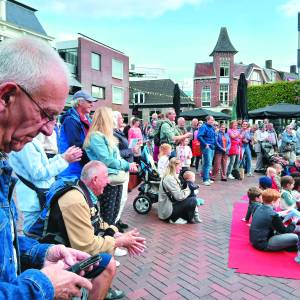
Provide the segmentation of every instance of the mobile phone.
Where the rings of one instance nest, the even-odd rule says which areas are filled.
[[[67,269],[67,271],[69,271],[78,274],[80,271],[88,269],[88,268],[96,263],[101,261],[102,259],[101,254],[97,254],[97,255],[92,256],[88,258],[87,259],[77,263]]]

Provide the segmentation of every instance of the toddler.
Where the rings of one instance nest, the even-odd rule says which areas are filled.
[[[182,140],[179,146],[176,147],[176,152],[177,160],[178,158],[181,162],[182,168],[185,169],[189,168],[191,164],[192,153],[191,149],[189,145],[189,140],[187,137],[186,139]]]
[[[280,176],[279,178],[275,178],[277,177],[277,173],[275,168],[271,167],[268,167],[266,171],[266,175],[270,178],[271,178],[272,182],[272,184],[271,188],[276,190],[279,191],[280,189],[277,183],[279,179],[280,182]]]
[[[159,153],[158,157],[159,157],[157,170],[161,178],[162,177],[163,177],[169,162],[169,158],[171,154],[172,150],[172,148],[170,144],[164,143],[159,148]]]
[[[262,205],[262,192],[259,188],[255,187],[250,187],[247,193],[249,199],[249,203],[247,212],[245,218],[241,219],[244,221],[248,223],[251,217],[253,218],[253,215],[257,208],[261,205]]]
[[[187,197],[196,197],[197,192],[198,194],[199,185],[195,184],[195,173],[194,173],[191,171],[185,171],[182,176],[185,182],[189,188],[191,192],[189,196]],[[198,207],[196,205],[194,216],[194,222],[197,223],[201,223],[202,221],[200,218]]]

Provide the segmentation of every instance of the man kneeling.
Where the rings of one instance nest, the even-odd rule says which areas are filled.
[[[102,194],[105,187],[109,182],[108,174],[106,166],[102,163],[98,161],[92,161],[85,165],[82,171],[80,180],[65,192],[63,192],[51,206],[48,222],[46,228],[44,237],[53,237],[57,242],[62,243],[70,247],[84,251],[92,255],[100,253],[108,253],[113,254],[117,247],[126,247],[130,255],[137,255],[143,252],[145,248],[145,240],[136,229],[123,234],[119,233],[115,226],[110,226],[102,221],[100,215],[99,210],[97,206],[98,196]],[[98,295],[95,299],[102,299],[106,296],[106,299],[118,299],[125,295],[121,291],[111,291],[106,295],[112,280],[115,274],[115,260],[108,254],[104,255],[99,267],[102,272],[96,279],[99,287],[97,291]]]

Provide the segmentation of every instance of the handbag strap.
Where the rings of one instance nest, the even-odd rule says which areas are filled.
[[[29,188],[33,190],[34,191],[39,194],[42,193],[46,192],[49,190],[45,188],[39,188],[31,182],[26,179],[20,175],[16,173],[15,173],[17,177],[21,180],[21,182]]]
[[[162,186],[165,193],[169,199],[172,203],[176,202],[176,200],[172,197],[171,192],[167,191],[165,187],[163,182],[164,180],[163,178],[162,182]]]

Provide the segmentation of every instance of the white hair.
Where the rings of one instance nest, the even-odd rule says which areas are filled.
[[[103,170],[107,170],[107,169],[106,165],[99,161],[93,160],[92,160],[85,165],[82,170],[80,179],[84,182],[90,182],[94,176],[98,174],[99,173],[99,169]]]
[[[113,111],[113,127],[117,129],[119,128],[118,123],[118,119],[121,114],[119,111]]]
[[[66,65],[55,50],[50,47],[47,43],[38,39],[26,36],[14,39],[7,39],[0,43],[0,84],[10,81],[14,82],[20,85],[29,92],[33,93],[39,91],[41,86],[48,78],[50,73],[54,66],[65,75],[67,82],[69,81],[70,76]]]

